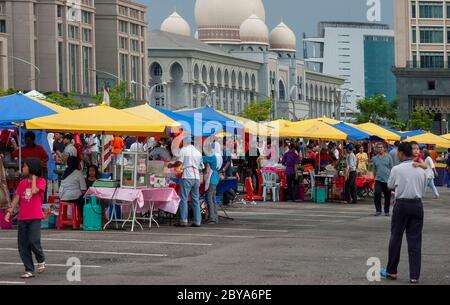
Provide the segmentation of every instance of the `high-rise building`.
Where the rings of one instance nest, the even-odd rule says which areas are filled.
[[[351,22],[319,22],[319,36],[310,38],[304,38],[304,56],[308,68],[318,72],[335,75],[345,78],[345,82],[342,88],[345,97],[340,112],[349,116],[355,116],[358,112],[356,105],[357,100],[366,96],[370,97],[379,94],[384,94],[389,101],[396,99],[396,84],[392,69],[394,65],[394,31],[389,29],[389,25],[371,23]]]
[[[400,100],[399,111],[401,118],[406,120],[412,112],[419,106],[434,114],[433,131],[443,133],[448,131],[448,121],[450,117],[450,75],[449,71],[450,51],[450,1],[446,0],[421,1],[411,0],[394,0],[395,31],[396,41],[395,45],[396,59],[394,73],[397,79],[398,96]]]
[[[146,21],[146,6],[130,0],[95,0],[96,12],[96,36],[98,48],[97,49],[97,86],[101,88],[106,83],[116,83],[118,79],[128,82],[130,92],[134,100],[145,100],[148,94],[147,53],[147,29],[148,25]]]

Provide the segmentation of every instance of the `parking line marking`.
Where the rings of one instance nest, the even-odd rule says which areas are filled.
[[[200,229],[205,230],[225,230],[244,231],[253,231],[270,232],[283,233],[287,233],[290,231],[286,230],[280,230],[262,229],[255,229],[247,228],[249,229],[243,228],[239,228],[215,227],[211,227],[207,226],[209,227],[203,227]]]
[[[250,215],[258,216],[259,215],[268,215],[272,216],[276,215],[281,216],[296,216],[303,217],[301,216],[308,217],[320,217],[339,218],[357,218],[357,215],[353,216],[335,215],[315,214],[295,214],[273,213],[250,212],[242,212],[232,211],[228,211],[229,214],[233,214]]]
[[[168,242],[146,241],[128,241],[106,240],[84,239],[76,239],[66,238],[68,239],[60,238],[43,238],[40,240],[47,241],[64,241],[85,242],[90,242],[111,243],[120,243],[141,244],[155,244],[176,245],[197,246],[211,246],[214,244],[206,243],[188,243]],[[16,238],[0,238],[0,240],[16,240]]]
[[[94,254],[115,255],[136,256],[140,256],[161,257],[166,257],[169,255],[165,254],[159,254],[139,253],[135,253],[117,252],[113,252],[93,251],[71,250],[51,250],[45,249],[44,252],[53,253],[73,253],[90,254]],[[18,249],[14,248],[0,248],[0,251],[18,251]]]
[[[57,264],[46,264],[47,267],[73,267],[77,266],[84,268],[103,268],[102,266],[88,265],[75,265]],[[23,265],[23,263],[4,262],[3,262],[0,262],[0,265]]]
[[[115,234],[120,235],[118,234],[133,235],[140,235],[161,236],[179,236],[200,237],[207,237],[224,238],[228,238],[233,239],[231,238],[242,239],[253,239],[257,238],[256,236],[236,235],[223,235],[203,234],[199,234],[177,233],[157,233],[135,232],[124,232],[106,231],[102,231],[103,234]]]
[[[0,281],[0,284],[14,284],[12,285],[21,284],[26,284],[26,282],[21,282],[5,281]]]

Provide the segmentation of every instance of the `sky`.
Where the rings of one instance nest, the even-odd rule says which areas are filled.
[[[313,36],[317,35],[317,26],[319,21],[360,21],[367,22],[367,12],[369,8],[366,2],[374,2],[379,1],[381,8],[381,23],[386,23],[393,27],[393,0],[264,0],[266,12],[266,22],[270,31],[282,20],[297,34],[298,48],[301,51],[301,38],[305,32],[307,36]],[[150,30],[158,29],[163,20],[173,12],[173,8],[176,7],[178,13],[187,20],[194,32],[196,27],[194,13],[195,0],[135,0],[148,6],[148,18]]]

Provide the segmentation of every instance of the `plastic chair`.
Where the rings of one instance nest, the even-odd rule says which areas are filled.
[[[60,200],[59,207],[59,212],[57,220],[57,230],[60,230],[62,226],[63,228],[67,225],[72,225],[73,229],[77,229],[80,227],[81,223],[81,213],[80,208],[77,204],[61,201]],[[69,206],[71,208],[72,216],[70,220],[68,217],[68,210]]]
[[[267,196],[267,191],[270,189],[272,192],[272,198],[274,202],[275,202],[280,199],[279,194],[280,190],[279,192],[280,185],[277,181],[279,176],[275,173],[271,172],[264,172],[262,173],[263,181],[263,199],[265,203]]]

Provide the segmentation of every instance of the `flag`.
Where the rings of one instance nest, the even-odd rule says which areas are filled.
[[[102,104],[104,105],[108,105],[109,107],[110,103],[110,97],[108,87],[105,85],[104,87],[103,100]]]

